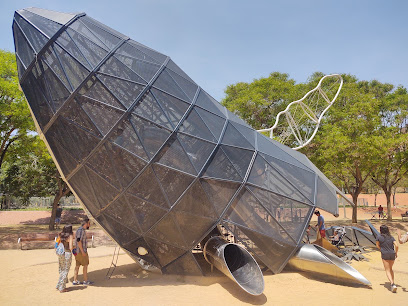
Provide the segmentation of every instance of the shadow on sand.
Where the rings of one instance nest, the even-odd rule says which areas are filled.
[[[267,299],[265,295],[253,296],[242,290],[238,285],[218,271],[207,273],[207,276],[194,276],[172,275],[163,275],[159,273],[146,271],[142,269],[136,264],[130,264],[117,266],[111,278],[107,279],[107,273],[109,272],[109,268],[88,272],[88,279],[94,282],[93,287],[108,287],[112,288],[117,287],[121,287],[172,286],[194,285],[203,286],[210,286],[216,284],[220,285],[229,293],[239,301],[253,305],[263,305],[267,303]],[[82,276],[81,273],[83,268],[80,268],[79,279],[81,280]],[[73,288],[86,287],[81,285]],[[69,279],[72,283],[73,278]]]

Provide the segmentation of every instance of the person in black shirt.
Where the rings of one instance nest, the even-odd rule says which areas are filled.
[[[380,230],[381,235],[377,236],[377,241],[376,243],[377,247],[381,252],[381,256],[385,270],[387,276],[391,284],[391,289],[394,294],[397,290],[397,287],[394,282],[394,273],[392,269],[394,262],[397,257],[398,250],[398,246],[394,238],[390,234],[388,226],[384,225],[381,225]]]

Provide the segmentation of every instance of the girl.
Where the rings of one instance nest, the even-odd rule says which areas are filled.
[[[394,294],[397,290],[397,287],[394,282],[394,273],[392,269],[395,259],[397,258],[398,246],[394,238],[390,235],[389,228],[385,225],[381,225],[380,230],[381,235],[377,236],[377,240],[376,245],[380,250],[382,259],[386,274],[391,284],[391,289]]]
[[[66,286],[67,281],[68,283],[68,275],[72,260],[73,237],[72,225],[66,225],[58,236],[60,243],[63,243],[65,249],[65,253],[61,255],[58,255],[59,259],[59,278],[58,283],[56,288],[62,293],[67,291]]]

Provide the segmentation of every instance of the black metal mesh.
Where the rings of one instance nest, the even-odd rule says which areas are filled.
[[[315,206],[337,213],[337,201],[334,187],[304,156],[256,132],[238,117],[229,112],[201,88],[168,57],[134,41],[83,14],[75,15],[36,9],[16,11],[13,29],[20,82],[39,127],[39,133],[43,134],[62,174],[86,208],[103,228],[142,265],[153,265],[169,273],[202,274],[191,251],[218,224],[223,223],[233,236],[250,250],[274,272],[280,272],[300,241]]]

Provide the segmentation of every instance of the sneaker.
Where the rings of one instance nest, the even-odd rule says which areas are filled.
[[[73,281],[72,284],[75,285],[79,285],[82,283],[78,281]]]
[[[393,293],[396,293],[397,291],[397,287],[394,283],[391,287]]]
[[[86,285],[91,285],[95,282],[88,281],[85,281],[81,284]]]

